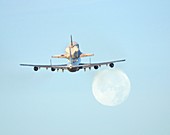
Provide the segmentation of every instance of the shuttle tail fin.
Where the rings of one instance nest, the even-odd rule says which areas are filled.
[[[71,65],[73,61],[72,58],[71,47],[73,47],[73,44],[72,35],[70,36],[71,40],[71,46],[69,46],[70,59],[70,60]]]

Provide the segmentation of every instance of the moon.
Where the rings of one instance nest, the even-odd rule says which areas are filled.
[[[97,101],[103,105],[108,106],[115,106],[119,105],[125,101],[128,98],[130,91],[131,86],[130,81],[128,77],[124,72],[119,69],[113,68],[115,69],[108,70],[104,70],[97,72],[97,73],[94,77],[94,79],[92,85],[92,91],[94,96]]]

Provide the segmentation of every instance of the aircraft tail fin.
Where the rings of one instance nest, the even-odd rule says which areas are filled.
[[[72,34],[71,36],[70,34],[71,42],[71,46],[73,46]]]
[[[73,44],[72,35],[70,36],[71,40],[71,46],[69,46],[69,50],[70,60],[71,65],[72,63],[72,58],[71,47],[73,47]]]

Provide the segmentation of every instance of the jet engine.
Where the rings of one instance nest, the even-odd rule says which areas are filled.
[[[115,66],[113,65],[115,64],[111,63],[108,65],[112,68]]]
[[[38,71],[38,67],[35,66],[34,69],[34,71]]]
[[[97,71],[98,67],[99,66],[94,66],[94,70],[95,68]]]
[[[55,68],[51,67],[51,71],[55,71]]]

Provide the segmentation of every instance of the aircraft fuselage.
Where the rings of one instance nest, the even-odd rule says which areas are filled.
[[[80,58],[75,58],[73,59],[68,60],[68,67],[69,65],[68,69],[70,72],[74,72],[79,71],[80,67],[75,67],[80,64],[81,60]]]

